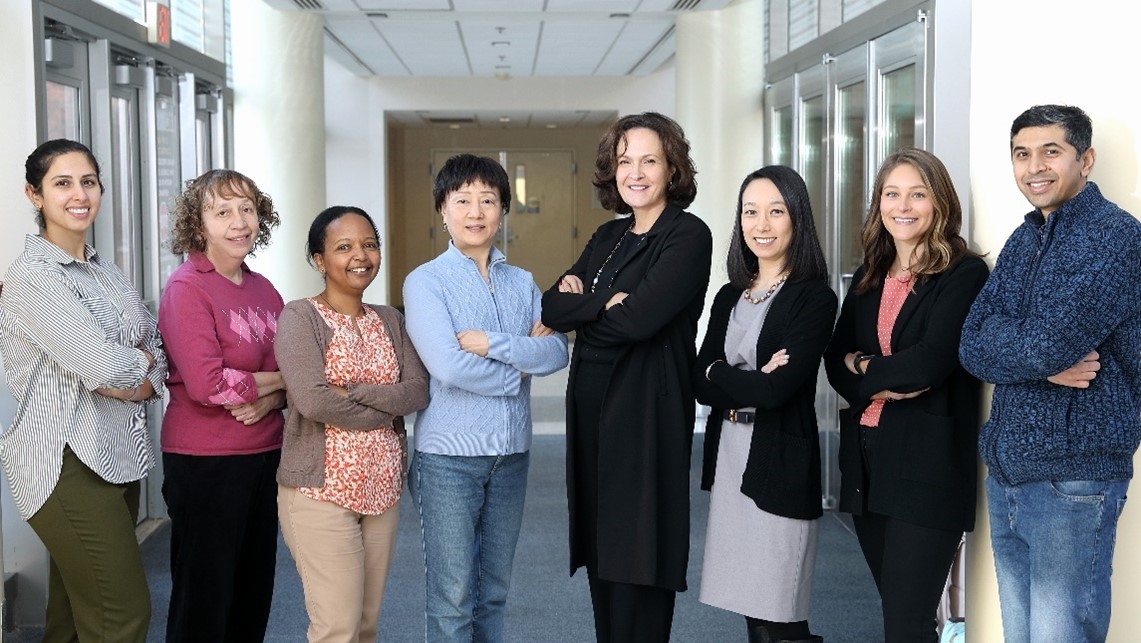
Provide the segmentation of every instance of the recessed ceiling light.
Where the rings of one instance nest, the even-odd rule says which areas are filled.
[[[501,123],[507,123],[511,122],[511,118],[506,116],[502,116],[497,120]]]
[[[453,124],[455,123],[448,125],[449,129],[460,129],[461,126],[458,124]]]
[[[499,46],[510,46],[512,42],[508,41],[492,41],[490,45],[494,47]]]
[[[546,128],[550,129],[554,129],[557,128],[557,124],[550,123],[552,124],[546,124]]]

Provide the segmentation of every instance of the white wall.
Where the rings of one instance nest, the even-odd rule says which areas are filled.
[[[368,80],[355,76],[330,57],[325,56],[325,86],[326,189],[327,205],[358,206],[370,214],[381,234],[382,252],[381,271],[365,294],[365,302],[388,303],[389,241],[385,236],[387,217],[386,207],[387,175],[385,168],[387,151],[384,116],[374,111],[376,86]]]
[[[1128,44],[1137,40],[1136,26],[1140,11],[1128,3],[1084,3],[1078,11],[1070,0],[1050,0],[998,2],[979,0],[972,3],[971,33],[970,168],[974,217],[973,242],[993,261],[1006,238],[1030,208],[1013,181],[1009,156],[1009,128],[1012,120],[1027,107],[1043,103],[1076,104],[1092,117],[1097,161],[1092,176],[1107,197],[1135,215],[1141,214],[1141,182],[1137,158],[1141,133],[1141,110],[1137,109]],[[1141,628],[1141,528],[1141,511],[1135,499],[1127,505],[1119,527],[1113,577],[1113,614],[1109,641],[1135,641]],[[980,504],[980,520],[974,536],[968,571],[968,632],[971,641],[999,641],[1002,637],[985,505]]]
[[[32,0],[5,0],[4,19],[0,21],[0,81],[5,93],[0,105],[0,189],[5,205],[5,234],[0,235],[0,271],[6,271],[8,265],[22,252],[25,233],[36,233],[33,208],[24,195],[24,161],[36,145],[33,40]],[[14,616],[19,623],[42,623],[45,601],[47,560],[46,551],[34,533],[20,518],[12,501],[10,489],[5,478],[0,491],[2,522],[2,555],[4,572],[21,574],[21,600],[16,602],[20,612]],[[0,379],[0,428],[6,429],[13,418],[15,403],[5,383]]]

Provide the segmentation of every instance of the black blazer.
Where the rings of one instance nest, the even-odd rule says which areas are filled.
[[[557,281],[542,297],[542,320],[548,327],[563,332],[578,331],[570,366],[567,396],[567,485],[570,519],[570,573],[585,564],[586,548],[577,535],[575,464],[573,459],[576,428],[586,422],[599,423],[598,520],[598,576],[604,580],[654,586],[680,591],[685,589],[689,547],[689,470],[695,414],[691,375],[696,351],[695,340],[709,278],[713,238],[706,223],[670,203],[635,250],[624,259],[611,286],[583,294],[559,293]],[[600,418],[576,418],[574,388],[585,344],[611,352],[615,360]],[[629,224],[629,219],[617,219],[599,227],[575,264],[565,273],[578,276],[587,288]],[[605,311],[604,305],[616,291],[629,294],[623,304]]]
[[[958,349],[963,322],[989,271],[983,259],[968,255],[944,272],[916,285],[903,304],[891,334],[892,355],[875,357],[866,364],[866,376],[852,374],[843,363],[847,352],[881,354],[876,329],[883,285],[861,295],[854,292],[865,271],[856,271],[824,360],[830,383],[851,407],[841,411],[840,467],[842,475],[840,510],[858,515],[868,511],[934,528],[971,531],[975,517],[977,455],[976,450],[981,384],[959,364]],[[885,402],[877,431],[881,431],[873,457],[877,465],[869,471],[862,453],[859,420],[874,394],[885,389],[903,393],[930,388],[915,398]],[[872,493],[865,492],[865,478]]]
[[[795,519],[812,519],[822,516],[821,469],[815,397],[820,358],[830,339],[838,298],[823,279],[785,284],[774,298],[757,339],[757,360],[759,368],[779,349],[788,349],[789,363],[768,374],[734,368],[725,363],[724,343],[730,314],[743,291],[727,283],[718,293],[713,303],[708,329],[696,362],[694,381],[698,401],[713,408],[706,425],[702,489],[711,490],[714,480],[724,410],[755,406],[757,411],[746,467],[739,489],[762,509],[770,513]],[[713,363],[707,377],[704,371]]]

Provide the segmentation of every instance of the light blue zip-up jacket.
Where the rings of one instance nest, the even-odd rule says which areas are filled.
[[[490,284],[484,281],[474,260],[466,257],[450,241],[448,249],[436,258],[414,269],[405,280],[403,293],[408,334],[430,375],[430,403],[416,418],[415,450],[434,454],[464,456],[506,455],[530,450],[532,430],[529,375],[547,375],[568,365],[567,339],[562,333],[536,339],[529,336],[534,323],[541,318],[541,294],[529,272],[507,264],[504,254],[492,247],[489,268]],[[455,335],[466,330],[484,330],[490,347],[486,358],[462,350]]]

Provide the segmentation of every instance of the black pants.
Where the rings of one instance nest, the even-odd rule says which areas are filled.
[[[280,458],[279,450],[259,454],[231,456],[193,456],[163,453],[165,473],[163,492],[171,519],[171,564],[172,586],[166,634],[167,643],[204,642],[258,643],[264,639],[270,610],[276,565],[277,519],[275,474]]]
[[[862,516],[853,516],[859,542],[880,594],[882,602],[885,643],[937,643],[935,614],[963,532],[930,528],[866,511]]]
[[[599,580],[588,567],[588,578],[595,619],[596,636],[598,643],[669,643],[676,595],[674,591],[656,587]]]

